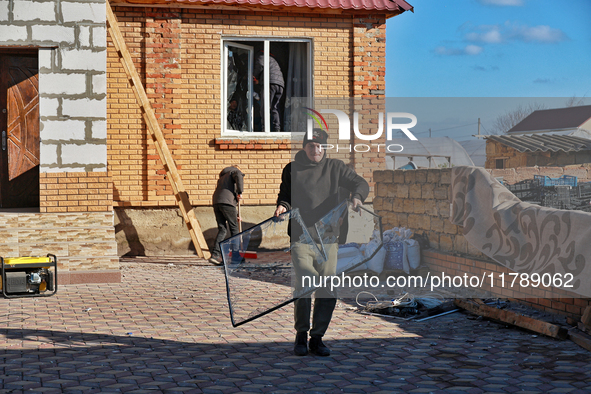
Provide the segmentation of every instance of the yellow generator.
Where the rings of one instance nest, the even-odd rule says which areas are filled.
[[[49,254],[45,257],[34,257],[4,258],[0,257],[0,287],[2,290],[2,295],[6,298],[33,297],[43,297],[50,296],[56,293],[57,289],[57,260],[55,255]]]

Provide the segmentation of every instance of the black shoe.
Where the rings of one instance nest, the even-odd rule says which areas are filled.
[[[321,337],[311,337],[309,343],[309,349],[311,353],[316,355],[318,356],[325,357],[330,355],[330,351],[329,348],[324,345]]]
[[[300,332],[302,333],[297,333],[295,343],[294,350],[294,354],[298,356],[304,356],[308,354],[307,337],[307,332]]]
[[[208,261],[212,264],[219,266],[224,264],[220,256],[216,256],[212,255],[209,259]]]

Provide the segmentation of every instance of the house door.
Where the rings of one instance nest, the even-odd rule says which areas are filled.
[[[38,54],[0,52],[0,130],[1,134],[0,149],[0,208],[16,208],[39,207],[39,167],[40,159],[38,72]]]

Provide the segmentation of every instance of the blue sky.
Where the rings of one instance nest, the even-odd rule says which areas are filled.
[[[386,97],[591,97],[591,0],[585,0],[420,0],[407,0],[415,9],[414,13],[406,12],[387,21],[386,80]]]

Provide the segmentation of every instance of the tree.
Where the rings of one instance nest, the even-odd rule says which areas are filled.
[[[573,96],[568,99],[567,98],[566,104],[565,102],[566,107],[572,107],[581,106],[585,105],[585,101],[584,98],[579,98],[575,96]]]
[[[535,102],[529,104],[526,106],[520,104],[516,109],[509,111],[502,115],[499,115],[495,120],[493,124],[491,133],[495,135],[505,134],[512,128],[532,113],[537,110],[547,109],[544,104],[536,103]]]

